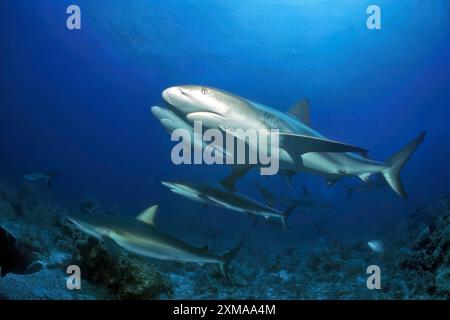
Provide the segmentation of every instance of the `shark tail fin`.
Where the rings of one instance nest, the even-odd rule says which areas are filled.
[[[229,264],[234,257],[235,257],[239,250],[245,242],[245,240],[241,240],[237,246],[227,252],[223,255],[221,257],[222,262],[220,264],[220,268],[222,273],[226,279],[226,280],[231,282],[231,280],[229,272]]]
[[[387,168],[381,171],[386,181],[393,190],[399,195],[404,198],[407,198],[407,195],[405,191],[402,183],[400,179],[400,172],[417,148],[423,141],[426,133],[422,132],[412,141],[392,156],[386,161]]]
[[[347,196],[347,200],[349,200],[351,197],[353,193],[354,189],[348,185],[344,184],[341,185],[344,187],[344,188],[346,192]]]
[[[294,202],[283,212],[283,216],[281,218],[281,222],[284,229],[287,229],[286,223],[286,219],[292,212],[297,206],[297,204],[298,203]]]
[[[46,177],[45,179],[47,187],[47,189],[51,189],[53,178],[59,175],[59,173],[57,172],[49,172]]]

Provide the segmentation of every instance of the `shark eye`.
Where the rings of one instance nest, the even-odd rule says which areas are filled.
[[[208,89],[206,88],[202,88],[201,90],[202,94],[206,95],[207,93],[208,95]]]

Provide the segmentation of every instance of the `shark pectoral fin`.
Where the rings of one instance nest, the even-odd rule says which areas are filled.
[[[280,140],[279,145],[284,149],[294,158],[298,155],[300,155],[311,152],[336,152],[340,153],[345,152],[366,152],[367,150],[362,148],[339,142],[322,138],[315,137],[296,134],[292,133],[282,132],[273,132],[272,135],[279,135]]]
[[[203,123],[201,124],[209,128],[217,128],[217,123],[221,123],[224,121],[224,117],[218,114],[213,113],[209,112],[192,112],[194,113],[189,113],[186,118],[190,121],[194,122],[198,121]]]
[[[310,111],[310,105],[309,100],[306,98],[299,101],[290,108],[287,112],[289,114],[295,117],[308,126],[311,126]]]
[[[240,140],[242,141],[249,146],[253,148],[257,147],[253,144],[250,143],[252,142],[243,130],[235,130],[230,128],[225,125],[222,124],[218,126],[224,133],[233,137],[238,140]]]
[[[136,217],[136,219],[153,226],[155,226],[155,222],[156,214],[158,209],[158,205],[154,205],[144,211]]]

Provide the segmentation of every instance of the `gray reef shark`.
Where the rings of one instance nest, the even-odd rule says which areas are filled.
[[[43,172],[34,171],[30,171],[32,172],[28,172],[23,175],[23,179],[28,182],[32,182],[33,183],[42,180],[46,185],[49,190],[51,188],[51,184],[53,180],[59,173],[55,172],[41,173]]]
[[[273,206],[278,205],[295,204],[298,209],[306,210],[311,211],[329,209],[333,207],[333,204],[316,198],[312,196],[308,189],[309,188],[304,187],[302,193],[299,197],[294,198],[287,196],[277,196],[257,182],[255,182],[255,186],[266,201],[268,205]]]
[[[143,256],[156,259],[183,262],[191,262],[199,264],[218,264],[225,278],[229,279],[229,274],[228,267],[231,260],[237,253],[243,242],[239,243],[236,247],[221,256],[214,255],[207,251],[207,247],[201,248],[195,247],[162,232],[155,227],[155,217],[158,207],[155,205],[146,210],[135,218],[120,216],[93,214],[84,214],[68,217],[69,220],[82,231],[95,238],[103,242],[111,253],[116,254],[118,248],[122,248],[132,253]]]
[[[295,105],[285,113],[271,107],[263,105],[215,88],[193,85],[185,85],[167,88],[163,91],[162,96],[172,110],[165,110],[159,107],[153,107],[152,112],[168,130],[181,124],[190,128],[195,121],[201,121],[203,126],[210,128],[217,128],[226,133],[234,134],[237,130],[257,129],[278,130],[279,140],[280,145],[278,154],[280,162],[280,167],[285,175],[289,176],[301,171],[318,174],[324,177],[330,186],[345,176],[356,176],[366,182],[372,174],[381,173],[391,188],[400,196],[406,198],[407,196],[399,176],[400,172],[419,145],[424,140],[425,132],[420,134],[402,149],[383,162],[372,160],[366,157],[367,150],[329,140],[312,128],[310,122],[309,102],[305,99]],[[236,134],[235,138],[247,141],[245,137]]]
[[[220,183],[204,183],[182,182],[174,182],[162,181],[162,184],[167,187],[173,192],[189,199],[203,203],[206,205],[212,204],[235,211],[244,213],[255,218],[259,216],[269,219],[272,218],[280,220],[283,227],[286,228],[286,219],[295,207],[295,205],[291,205],[288,209],[283,212],[252,199],[242,194],[235,191],[233,187],[228,182],[226,179]]]
[[[390,187],[389,186],[385,179],[379,174],[375,174],[373,178],[371,177],[366,183],[362,183],[357,185],[352,185],[342,184],[347,194],[347,200],[348,198],[349,200],[353,193],[358,192],[368,192],[383,189]]]

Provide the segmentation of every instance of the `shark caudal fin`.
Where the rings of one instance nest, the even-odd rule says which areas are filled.
[[[299,203],[295,202],[289,206],[283,213],[283,216],[281,218],[281,222],[284,229],[287,229],[286,223],[286,219],[292,212],[297,206],[298,204]]]
[[[398,152],[389,158],[386,162],[387,168],[381,172],[389,186],[399,195],[404,198],[407,198],[407,195],[405,191],[402,183],[400,179],[400,172],[417,148],[423,141],[426,133],[422,132],[412,141],[404,147]]]
[[[241,240],[239,244],[235,247],[221,256],[222,263],[221,261],[220,266],[220,268],[222,273],[226,279],[226,280],[231,282],[231,279],[229,273],[229,264],[231,260],[235,257],[239,250],[245,242],[245,240]]]

